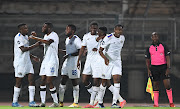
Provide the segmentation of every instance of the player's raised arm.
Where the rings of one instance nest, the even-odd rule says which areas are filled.
[[[29,35],[29,39],[33,39],[39,41],[48,45],[49,45],[53,42],[55,41],[51,39],[49,40],[45,40],[41,38],[37,37],[31,35],[30,37]]]

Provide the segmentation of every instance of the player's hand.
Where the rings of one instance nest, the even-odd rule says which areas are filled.
[[[109,64],[109,60],[106,58],[105,59],[105,64],[108,65]]]
[[[63,56],[64,61],[67,57],[68,58],[69,55],[67,54]]]
[[[148,69],[148,77],[151,77],[152,75],[151,71]]]
[[[32,35],[31,35],[27,38],[30,39],[34,39],[36,38]]]
[[[78,59],[77,64],[77,68],[80,69],[80,61]]]
[[[166,71],[165,75],[168,76],[169,76],[170,72],[169,68],[167,68]]]
[[[37,36],[36,32],[34,31],[32,31],[31,34],[33,36]]]
[[[92,51],[97,51],[98,49],[97,48],[93,48]]]
[[[32,61],[39,62],[40,62],[40,58],[39,58],[36,56],[35,55],[32,59],[34,60]]]

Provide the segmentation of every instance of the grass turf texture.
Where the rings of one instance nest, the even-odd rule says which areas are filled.
[[[37,108],[42,109],[79,109],[82,107],[78,108],[70,108],[66,106],[64,107],[51,108],[47,107],[27,107],[29,106],[22,107],[18,107],[4,106],[0,106],[0,109],[39,109]],[[171,108],[169,107],[125,107],[122,109],[180,109],[180,107]],[[108,109],[112,109],[114,108],[108,107],[105,108]]]

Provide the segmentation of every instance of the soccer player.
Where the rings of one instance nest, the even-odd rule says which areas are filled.
[[[59,38],[57,34],[53,30],[53,24],[48,22],[46,24],[45,22],[42,28],[42,32],[45,34],[43,39],[41,38],[35,37],[37,36],[35,32],[33,32],[31,37],[29,38],[42,42],[44,45],[44,58],[42,62],[40,70],[41,82],[40,88],[41,104],[38,106],[43,107],[45,107],[46,93],[46,83],[49,86],[52,98],[53,98],[54,103],[48,107],[57,107],[59,106],[58,101],[57,95],[56,88],[53,84],[53,79],[58,76],[59,61],[58,56],[58,50]]]
[[[159,36],[157,32],[153,32],[151,38],[152,39],[152,43],[146,50],[145,56],[146,60],[146,64],[148,71],[148,76],[152,76],[153,85],[154,99],[154,107],[159,107],[158,101],[159,99],[159,86],[160,78],[164,79],[163,80],[164,85],[166,89],[166,90],[170,105],[170,107],[175,107],[174,103],[173,102],[172,89],[170,83],[170,67],[171,69],[170,62],[170,52],[167,46],[159,41]]]
[[[123,108],[126,103],[126,101],[121,97],[119,93],[120,89],[120,80],[122,73],[122,69],[121,54],[121,50],[123,46],[125,39],[124,35],[122,35],[123,30],[123,26],[121,25],[116,25],[114,29],[114,33],[112,33],[104,38],[100,48],[99,51],[99,53],[104,60],[104,63],[107,64],[103,66],[102,80],[102,84],[100,85],[100,89],[98,97],[99,98],[99,102],[98,104],[99,108],[103,108],[104,107],[103,102],[104,92],[106,89],[107,83],[108,81],[106,80],[110,80],[112,74],[114,84],[113,93],[113,97],[112,108],[119,108],[116,103],[118,99],[119,100],[121,108]],[[105,48],[105,53],[103,53],[103,51]]]
[[[14,60],[13,64],[15,71],[16,85],[15,83],[14,89],[13,100],[12,107],[24,107],[18,103],[18,98],[20,93],[21,87],[20,89],[22,82],[22,78],[27,74],[28,74],[29,90],[29,107],[37,107],[38,105],[34,102],[35,88],[34,76],[34,71],[32,63],[30,59],[32,59],[37,62],[41,61],[40,60],[39,58],[30,54],[29,50],[33,50],[32,49],[39,46],[39,42],[36,43],[30,46],[29,47],[28,32],[28,28],[26,24],[20,24],[18,25],[19,33],[15,36],[14,41]]]
[[[66,50],[62,50],[60,51],[64,51],[65,54],[67,54],[63,57],[65,61],[64,62],[61,71],[61,82],[59,86],[59,106],[62,107],[63,107],[64,94],[66,89],[66,84],[68,80],[68,78],[71,79],[73,86],[73,91],[74,103],[68,107],[79,107],[78,103],[79,97],[79,85],[78,80],[80,77],[80,69],[77,68],[77,63],[79,51],[81,47],[81,39],[76,35],[74,35],[76,31],[76,26],[72,24],[68,24],[65,31],[67,37],[65,42]]]
[[[98,53],[97,52],[98,41],[97,43],[96,39],[98,37],[97,32],[98,28],[98,24],[94,22],[90,24],[90,32],[84,35],[83,37],[82,46],[80,50],[78,59],[77,63],[78,69],[80,65],[80,59],[83,54],[86,47],[87,47],[87,54],[86,61],[84,67],[84,69],[82,75],[82,80],[85,85],[85,86],[90,94],[91,94],[90,102],[91,103],[86,106],[83,108],[88,108],[93,107],[93,102],[95,98],[94,91],[97,92],[99,90],[100,82],[101,84],[100,80],[101,74],[96,72],[96,65],[95,67],[96,58],[95,58]],[[93,84],[93,88],[91,82],[88,80],[91,78],[91,74],[92,75],[94,86]]]

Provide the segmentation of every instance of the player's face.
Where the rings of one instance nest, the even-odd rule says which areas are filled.
[[[23,35],[27,35],[28,33],[28,29],[27,25],[25,25],[21,27],[20,31]]]
[[[68,37],[72,35],[72,31],[71,27],[68,27],[67,25],[65,32],[66,36],[68,36]]]
[[[153,43],[158,43],[159,37],[157,34],[153,34],[151,38],[152,38]]]
[[[98,36],[104,36],[104,34],[99,28],[98,31]]]
[[[48,32],[48,25],[46,24],[44,24],[42,28],[42,32],[45,34],[49,33]]]
[[[97,34],[98,26],[96,25],[91,25],[90,28],[91,35],[96,35]]]
[[[116,27],[114,28],[115,36],[120,37],[120,34],[121,36],[123,32],[123,28],[121,27]]]

